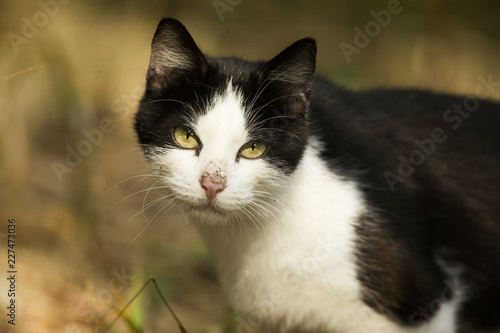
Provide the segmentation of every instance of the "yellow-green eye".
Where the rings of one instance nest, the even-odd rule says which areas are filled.
[[[200,143],[199,144],[199,140],[192,130],[187,128],[179,127],[174,130],[174,137],[177,143],[182,147],[188,149],[193,149],[198,147]]]
[[[266,151],[267,147],[268,146],[264,143],[259,141],[250,141],[242,146],[239,153],[241,156],[249,159],[253,159],[261,156]]]

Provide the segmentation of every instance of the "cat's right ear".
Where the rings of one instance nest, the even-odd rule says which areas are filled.
[[[264,66],[259,72],[259,83],[266,86],[279,88],[280,93],[284,96],[288,96],[289,108],[293,114],[303,113],[308,105],[310,96],[310,90],[315,69],[316,57],[316,43],[314,39],[310,38],[304,38],[292,44],[264,65]]]
[[[164,18],[159,23],[152,42],[152,47],[150,63],[147,75],[148,84],[154,88],[159,88],[178,79],[182,76],[189,76],[194,77],[203,75],[207,68],[206,59],[185,27],[178,20],[171,18]]]

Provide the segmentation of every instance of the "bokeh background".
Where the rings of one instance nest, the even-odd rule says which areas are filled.
[[[364,31],[366,24],[375,20],[370,11],[386,10],[392,1],[215,0],[152,1],[74,0],[1,0],[0,8],[0,332],[101,332],[150,277],[155,277],[163,293],[189,332],[258,332],[258,318],[250,325],[242,323],[224,300],[207,251],[194,230],[176,209],[164,210],[161,192],[149,190],[152,185],[132,128],[132,119],[144,85],[151,39],[160,18],[167,15],[177,18],[185,24],[203,51],[212,55],[235,55],[251,59],[268,59],[299,38],[310,36],[318,41],[318,72],[342,85],[355,89],[383,86],[417,87],[453,93],[473,94],[480,75],[500,82],[500,2],[491,0],[478,2],[442,0],[400,1],[401,11],[376,33],[348,62],[339,45],[343,43],[355,46],[355,26]],[[108,332],[178,332],[175,324],[153,287],[149,285]],[[16,326],[7,324],[7,231],[8,217],[17,220],[16,256],[17,261]],[[492,97],[500,100],[500,87],[496,87]]]

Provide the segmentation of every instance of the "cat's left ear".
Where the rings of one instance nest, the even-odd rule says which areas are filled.
[[[185,27],[178,20],[171,18],[164,18],[160,22],[153,38],[150,63],[147,75],[148,83],[156,86],[160,86],[178,80],[180,76],[189,77],[194,77],[202,75],[207,69],[206,59]]]
[[[309,101],[311,84],[315,69],[316,57],[316,43],[314,39],[310,38],[304,38],[292,44],[266,64],[259,73],[261,84],[278,86],[281,91],[290,96],[301,97],[307,104]]]

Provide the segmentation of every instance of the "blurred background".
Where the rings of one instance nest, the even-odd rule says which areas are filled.
[[[344,86],[355,89],[383,86],[417,87],[453,93],[473,94],[481,76],[500,82],[500,3],[490,0],[478,2],[442,0],[402,1],[260,0],[189,0],[177,1],[51,0],[29,1],[3,0],[0,5],[0,276],[7,275],[7,218],[15,218],[17,227],[16,250],[16,326],[8,325],[6,315],[8,280],[0,278],[0,332],[98,332],[103,330],[150,277],[155,277],[163,293],[189,332],[259,332],[258,321],[250,325],[240,320],[225,301],[217,282],[208,253],[194,230],[175,209],[165,211],[160,193],[148,190],[153,184],[133,133],[132,118],[143,90],[152,36],[160,17],[172,16],[184,23],[202,50],[211,55],[235,55],[255,60],[270,58],[294,41],[306,36],[315,37],[318,43],[318,72]],[[107,332],[178,332],[175,324],[151,284]],[[500,99],[500,87],[492,88],[492,98]]]

